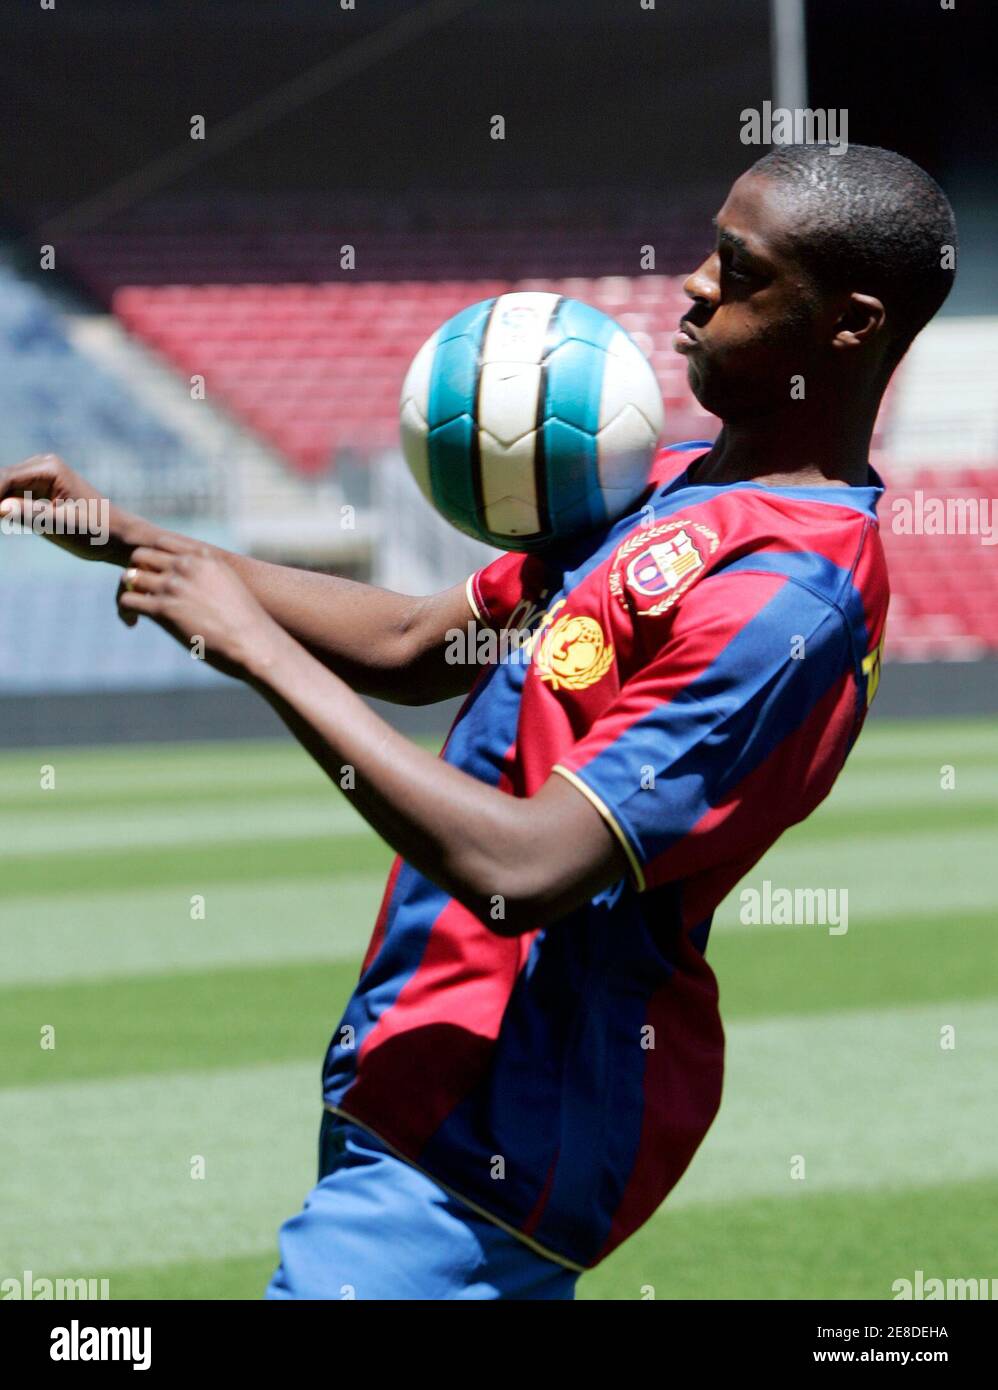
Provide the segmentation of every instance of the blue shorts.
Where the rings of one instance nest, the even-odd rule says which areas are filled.
[[[319,1181],[306,1198],[302,1212],[282,1224],[279,1238],[281,1262],[265,1293],[268,1299],[313,1299],[446,1300],[452,1299],[573,1300],[578,1274],[540,1254],[445,1191],[431,1178],[397,1157],[368,1131],[326,1110],[320,1130]]]

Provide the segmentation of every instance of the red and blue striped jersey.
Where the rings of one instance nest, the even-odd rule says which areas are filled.
[[[629,876],[564,918],[516,938],[501,938],[407,862],[396,860],[357,987],[326,1056],[325,1104],[365,1126],[448,1189],[556,1260],[581,1269],[596,1264],[649,1217],[688,1166],[720,1103],[724,1043],[715,979],[704,954],[717,905],[786,828],[807,816],[828,793],[863,723],[878,677],[889,589],[875,512],[882,485],[874,472],[864,487],[772,487],[751,482],[698,486],[685,466],[708,447],[699,443],[660,453],[642,505],[607,531],[541,555],[505,554],[468,581],[476,621],[495,630],[531,629],[525,647],[499,643],[500,660],[484,668],[454,723],[441,757],[511,796],[530,797],[552,774],[565,777],[596,806],[624,850]]]

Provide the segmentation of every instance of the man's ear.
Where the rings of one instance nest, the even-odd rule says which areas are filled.
[[[835,348],[849,349],[861,346],[883,330],[886,322],[886,313],[882,301],[873,296],[854,292],[849,295],[846,306],[835,325],[833,344]]]

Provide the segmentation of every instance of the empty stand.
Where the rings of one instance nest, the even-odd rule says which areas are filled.
[[[387,281],[584,276],[631,275],[642,268],[643,247],[654,246],[657,273],[688,274],[702,258],[716,202],[704,195],[702,206],[690,207],[659,196],[642,201],[612,189],[585,193],[551,190],[511,198],[500,195],[408,194],[404,202],[360,194],[307,194],[251,197],[217,193],[208,198],[157,198],[90,231],[60,237],[60,264],[105,304],[121,285],[166,285],[322,283],[342,278]],[[344,271],[341,248],[353,247],[354,267]]]
[[[457,280],[266,285],[132,286],[116,292],[113,307],[129,329],[152,346],[186,376],[203,374],[208,394],[279,450],[303,474],[328,470],[340,448],[369,451],[396,447],[399,388],[413,353],[440,322],[470,302],[511,289],[549,289],[586,300],[616,317],[647,352],[661,383],[667,411],[667,438],[712,437],[719,426],[697,403],[687,386],[685,361],[671,349],[672,334],[687,302],[680,277],[652,275],[640,277]],[[965,498],[980,516],[998,494],[998,471],[984,467],[956,470],[943,466],[900,475],[882,503],[882,530],[890,564],[893,594],[887,652],[894,659],[967,659],[998,648],[998,556],[977,534],[905,535],[895,524],[895,503],[922,493]],[[876,429],[875,446],[888,442],[899,389],[892,382]]]
[[[408,363],[422,342],[445,319],[469,303],[512,289],[543,288],[582,299],[615,316],[647,352],[661,381],[671,437],[714,435],[718,422],[701,409],[687,387],[685,361],[671,349],[671,337],[688,302],[679,279],[661,276],[498,281],[494,280],[302,285],[127,287],[114,294],[113,308],[130,330],[160,352],[186,376],[203,374],[208,392],[306,472],[325,470],[341,446],[367,450],[392,447],[398,443],[398,397]]]
[[[972,659],[998,649],[998,544],[987,544],[987,531],[998,522],[998,467],[948,469],[944,463],[935,468],[922,468],[890,483],[880,508],[881,532],[887,556],[892,593],[885,654],[902,660]],[[941,505],[944,530],[934,535],[931,509]]]
[[[61,315],[52,307],[43,291],[0,263],[0,419],[3,423],[3,464],[37,453],[53,451],[71,459],[99,485],[117,489],[119,497],[139,477],[142,486],[132,490],[143,495],[156,492],[157,477],[163,484],[208,471],[184,441],[132,395],[120,380],[105,373],[92,359],[77,350],[67,336]],[[187,485],[169,489],[183,499]]]
[[[304,486],[311,476],[327,476],[342,449],[364,456],[398,446],[397,403],[402,380],[413,353],[440,322],[470,302],[514,288],[553,290],[586,300],[613,315],[634,335],[656,368],[666,402],[668,438],[713,437],[718,423],[699,408],[686,383],[685,361],[671,350],[671,336],[686,304],[681,277],[652,275],[539,278],[408,279],[380,282],[130,285],[114,292],[114,308],[122,323],[184,378],[203,374],[209,399],[285,457]],[[944,446],[929,464],[898,463],[891,440],[903,433],[913,393],[910,374],[921,358],[913,354],[886,398],[875,438],[877,463],[889,485],[879,513],[893,591],[886,656],[902,660],[971,659],[998,650],[998,546],[986,544],[998,501],[998,463],[964,464]],[[120,499],[137,482],[144,496],[156,493],[151,478],[172,479],[172,495],[204,467],[192,445],[168,426],[166,413],[148,409],[119,374],[107,370],[68,338],[62,318],[41,289],[0,263],[0,410],[4,423],[4,462],[45,449],[63,453]],[[112,626],[100,657],[101,679],[126,683],[135,677],[137,645],[123,645]],[[66,632],[67,680],[79,681],[94,662],[93,645]],[[952,505],[942,534],[924,524],[927,502]],[[19,682],[36,679],[23,642],[18,652]],[[904,503],[924,521],[914,534],[906,533]],[[30,605],[28,587],[7,610],[10,618]],[[150,646],[140,664],[153,675]],[[170,679],[187,679],[186,668],[175,667]],[[955,325],[945,325],[950,344]]]

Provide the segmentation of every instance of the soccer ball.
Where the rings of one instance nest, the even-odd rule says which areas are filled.
[[[626,512],[647,485],[649,467],[663,424],[663,402],[653,368],[631,337],[609,316],[579,301],[546,292],[512,292],[474,304],[448,319],[417,352],[403,383],[400,406],[402,447],[407,463],[425,497],[459,530],[505,550],[528,551],[605,526]]]

